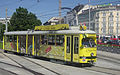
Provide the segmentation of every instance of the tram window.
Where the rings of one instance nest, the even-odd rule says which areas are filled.
[[[82,41],[82,45],[84,45],[86,47],[96,47],[95,41],[91,38],[83,38]]]
[[[19,41],[17,42],[19,43],[18,46],[21,53],[25,53],[26,47],[26,36],[24,35],[22,35],[18,37]],[[29,43],[28,46],[29,48]],[[29,41],[30,41],[30,40],[29,39]]]
[[[14,36],[13,38],[15,43],[16,41],[17,43],[17,36]]]
[[[13,37],[11,36],[9,36],[9,41],[12,42],[13,41]]]
[[[17,50],[17,37],[13,35],[12,36],[8,35],[5,37],[5,49],[12,50]]]
[[[77,54],[78,54],[79,45],[77,44],[79,44],[79,40],[78,37],[75,37],[74,40],[74,53]]]
[[[7,41],[10,42],[17,42],[17,37],[15,36],[7,36]]]
[[[39,35],[35,35],[35,45],[34,43],[35,47],[35,50],[39,50],[40,48],[40,36]]]
[[[10,36],[8,35],[5,37],[7,38],[6,42],[10,42]]]
[[[63,46],[64,46],[64,35],[56,35],[56,45]]]
[[[70,37],[67,37],[67,53],[70,53]]]
[[[41,35],[41,44],[46,45],[47,45],[47,35]]]
[[[48,45],[55,45],[55,35],[49,35],[48,38]]]

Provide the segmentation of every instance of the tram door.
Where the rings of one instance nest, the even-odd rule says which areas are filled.
[[[66,61],[71,61],[71,36],[66,36],[66,41],[65,39],[66,44],[65,48],[66,46],[66,53],[65,51],[66,55]]]
[[[72,44],[73,48],[72,47],[73,50],[73,62],[79,62],[79,36],[73,36],[73,46]]]
[[[74,62],[78,62],[79,60],[79,51],[78,53],[79,49],[79,36],[75,36],[71,35],[73,36],[66,36],[66,61]]]

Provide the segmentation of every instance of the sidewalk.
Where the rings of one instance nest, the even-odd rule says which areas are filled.
[[[112,53],[111,52],[99,51],[97,50],[98,57],[100,55],[109,57],[114,58],[120,60],[120,54]]]

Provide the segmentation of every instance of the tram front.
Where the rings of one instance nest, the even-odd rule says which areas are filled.
[[[97,34],[83,34],[83,38],[81,38],[81,40],[80,44],[81,42],[80,47],[80,63],[87,63],[94,64],[92,63],[96,62],[97,48],[96,35]]]

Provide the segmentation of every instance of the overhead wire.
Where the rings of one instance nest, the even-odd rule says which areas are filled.
[[[41,17],[45,16],[58,14],[58,10],[59,9],[51,9],[53,10],[45,11],[44,11],[40,13],[42,15],[37,15],[37,17]],[[97,5],[110,3],[116,3],[120,2],[120,0],[116,0],[116,1],[105,2],[99,3],[95,2],[97,3],[93,2],[89,3],[91,4],[97,4]],[[32,4],[31,6],[27,7],[27,9],[30,9],[34,7],[34,5],[35,7],[37,3],[38,4],[37,2],[36,4]],[[9,3],[4,4],[7,5],[5,4],[9,5],[12,3],[16,3],[14,2],[11,2]],[[16,2],[20,2],[24,0],[19,0],[21,1],[16,1]],[[68,6],[65,7],[71,7],[72,5]],[[53,13],[53,12],[57,12],[57,13]],[[2,6],[1,4],[0,7]],[[87,2],[86,4],[88,4]],[[66,12],[67,12],[67,11],[66,10]],[[46,12],[48,13],[45,13]],[[65,13],[65,12],[64,11],[64,13]]]

